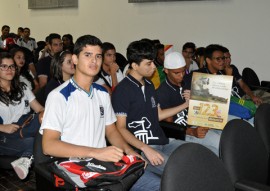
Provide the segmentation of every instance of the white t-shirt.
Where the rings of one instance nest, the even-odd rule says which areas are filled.
[[[118,69],[117,73],[116,71],[117,79],[118,83],[123,80],[124,76],[120,69]],[[110,75],[104,75],[104,74],[102,71],[101,74],[106,80],[110,85],[111,87],[112,85],[112,80]]]
[[[4,45],[4,40],[2,40],[1,36],[0,39],[0,48],[3,48],[1,49],[5,48]]]
[[[90,93],[86,92],[79,87],[73,79],[70,79],[51,92],[48,96],[45,107],[45,111],[40,131],[41,135],[44,129],[49,129],[57,131],[61,133],[61,140],[72,144],[92,147],[101,148],[106,146],[105,135],[105,126],[113,124],[116,120],[116,118],[113,110],[108,92],[101,86],[94,83],[92,84]]]
[[[99,77],[95,82],[95,83],[99,85],[103,85],[106,84],[104,80],[103,79]]]
[[[15,105],[8,104],[10,105],[8,106],[6,105],[2,102],[0,102],[0,116],[2,119],[3,120],[3,124],[9,124],[17,122],[21,116],[30,112],[30,104],[35,98],[35,97],[31,90],[27,87],[25,87],[24,91],[24,95],[22,99],[21,98],[21,102]]]
[[[192,61],[189,67],[189,73],[193,71],[200,69],[199,68],[196,62],[192,60]]]
[[[50,55],[47,51],[45,52],[43,57],[42,56],[43,52],[46,50],[42,49],[39,53],[39,57],[38,60],[42,59],[40,58],[42,57],[43,58],[49,56]]]
[[[21,74],[19,77],[20,82],[24,82],[30,90],[32,90],[32,86],[30,81],[23,76]]]
[[[124,69],[123,71],[123,75],[126,76],[128,75],[126,74],[130,66],[130,64],[127,64]]]
[[[37,48],[37,44],[35,40],[36,39],[30,38],[29,38],[27,42],[22,39],[24,38],[19,38],[17,41],[17,45],[22,46],[20,47],[24,47],[30,50],[31,51],[32,51]]]

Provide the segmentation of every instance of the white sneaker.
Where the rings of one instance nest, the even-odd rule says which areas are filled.
[[[32,160],[33,158],[22,157],[12,162],[11,164],[19,178],[21,179],[25,179],[28,174],[29,170],[30,165],[31,167]]]

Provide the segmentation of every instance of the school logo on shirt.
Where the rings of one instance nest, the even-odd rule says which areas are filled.
[[[152,107],[153,108],[157,107],[156,102],[154,97],[152,95],[151,99]]]
[[[25,100],[25,107],[28,107],[29,105],[29,100]]]
[[[135,121],[128,123],[128,127],[132,129],[136,129],[134,132],[135,137],[147,144],[149,143],[149,140],[156,140],[160,138],[158,137],[154,137],[151,128],[151,123],[148,119],[147,117],[142,117],[142,119],[137,121]]]
[[[104,107],[102,106],[100,106],[100,115],[102,119],[104,116]]]
[[[184,110],[178,113],[177,114],[175,118],[176,118],[174,122],[175,123],[180,124],[184,126],[187,126],[187,120],[188,116],[187,113],[187,109]]]

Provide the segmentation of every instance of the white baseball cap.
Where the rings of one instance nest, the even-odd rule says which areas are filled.
[[[173,52],[169,53],[169,54],[165,56],[164,64],[164,68],[169,69],[176,69],[181,68],[187,65],[186,64],[186,63],[184,58],[182,54],[178,52]]]

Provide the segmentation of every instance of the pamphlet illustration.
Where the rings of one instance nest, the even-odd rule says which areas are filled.
[[[188,120],[188,124],[191,125],[207,127],[217,129],[223,129],[227,122],[228,116],[230,99],[231,95],[231,90],[233,78],[232,76],[222,75],[217,75],[194,72],[192,77],[191,90],[191,97],[189,103]]]

